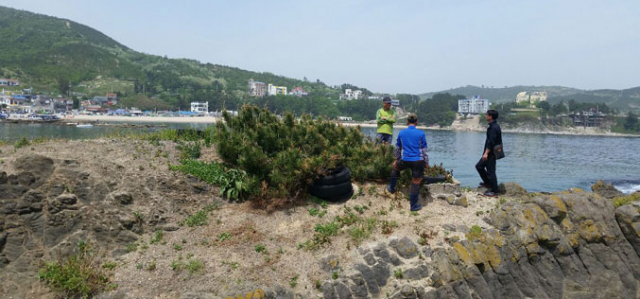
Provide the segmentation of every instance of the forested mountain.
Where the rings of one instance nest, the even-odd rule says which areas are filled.
[[[250,78],[255,80],[291,88],[301,86],[313,97],[337,98],[341,90],[330,87],[319,81],[313,82],[280,76],[267,72],[263,73],[244,70],[238,68],[201,62],[185,59],[174,59],[141,53],[127,47],[96,30],[84,25],[68,20],[33,13],[0,6],[0,77],[17,78],[26,87],[34,87],[37,91],[66,93],[70,85],[71,92],[82,92],[86,97],[107,91],[118,92],[124,97],[142,94],[147,97],[152,97],[169,106],[185,108],[191,100],[210,101],[214,109],[223,106],[237,106],[237,102],[248,101],[247,83]]]

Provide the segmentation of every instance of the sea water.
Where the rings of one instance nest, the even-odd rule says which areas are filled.
[[[640,138],[533,134],[521,134],[503,133],[503,140],[506,158],[497,161],[497,174],[499,182],[516,182],[530,191],[558,191],[574,187],[589,190],[591,185],[600,179],[613,184],[621,191],[628,193],[640,190]],[[431,165],[442,163],[446,169],[453,169],[454,176],[465,186],[477,187],[480,179],[474,167],[482,155],[485,137],[484,132],[463,132],[426,130]],[[143,132],[161,129],[165,127],[139,128],[125,128],[96,126],[89,128],[78,128],[74,126],[43,124],[20,124],[0,123],[0,138],[9,142],[25,137],[31,139],[43,137],[49,138],[88,139],[129,132]],[[167,123],[165,128],[184,128],[205,129],[208,124]],[[370,138],[375,138],[375,128],[362,128],[363,133]],[[394,129],[394,142],[400,129]]]

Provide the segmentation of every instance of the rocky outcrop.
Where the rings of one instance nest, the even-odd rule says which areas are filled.
[[[124,254],[126,245],[137,240],[142,233],[162,228],[166,223],[166,211],[173,209],[171,201],[152,202],[152,194],[158,192],[169,198],[192,185],[174,178],[162,179],[155,178],[150,186],[138,186],[134,180],[115,181],[124,175],[120,165],[109,165],[102,169],[103,173],[87,168],[73,160],[57,160],[38,155],[24,155],[13,162],[14,173],[0,172],[0,283],[0,294],[10,294],[19,298],[28,292],[32,292],[31,285],[37,278],[37,270],[42,260],[51,260],[71,254],[79,241],[94,242],[108,258]],[[139,218],[134,217],[134,211],[139,214]]]
[[[454,240],[439,248],[420,247],[407,238],[394,239],[357,250],[363,262],[353,265],[341,279],[324,281],[322,288],[324,298],[440,298],[637,298],[640,293],[640,223],[639,202],[614,209],[612,201],[597,194],[576,190],[546,194],[524,194],[517,188],[510,186],[511,192],[519,196],[520,200],[505,203],[485,220],[495,228],[478,233],[468,233],[465,241]]]

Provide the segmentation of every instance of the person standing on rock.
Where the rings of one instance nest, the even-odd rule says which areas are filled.
[[[376,114],[377,128],[376,144],[383,143],[390,144],[392,141],[393,125],[396,121],[396,116],[395,111],[392,107],[392,101],[390,97],[383,97],[383,107],[378,110]]]
[[[502,145],[502,140],[501,129],[496,120],[498,119],[499,113],[495,110],[488,110],[485,115],[485,118],[489,125],[487,129],[483,154],[480,160],[475,166],[482,180],[479,187],[489,188],[490,190],[485,192],[484,195],[490,197],[497,197],[499,193],[496,172],[496,156],[494,150],[497,145]]]
[[[400,132],[397,138],[396,145],[396,160],[393,165],[389,184],[384,191],[385,195],[389,197],[396,192],[395,188],[400,172],[405,169],[410,168],[412,172],[412,178],[410,196],[410,207],[411,211],[419,211],[422,207],[418,202],[420,189],[425,170],[429,164],[427,151],[428,147],[425,132],[416,128],[418,120],[416,114],[410,113],[407,118],[407,123],[408,127]]]

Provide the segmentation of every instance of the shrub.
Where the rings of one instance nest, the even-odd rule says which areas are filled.
[[[17,149],[22,147],[27,146],[31,144],[29,140],[25,137],[22,138],[18,140],[14,143],[14,148]]]
[[[351,170],[353,179],[361,181],[368,179],[380,179],[388,177],[393,159],[393,147],[386,145],[374,145],[371,141],[365,140],[359,128],[346,128],[335,123],[321,119],[315,120],[306,114],[297,120],[289,112],[281,118],[265,109],[244,105],[236,118],[228,113],[223,113],[225,122],[217,122],[214,140],[221,158],[230,166],[244,170],[257,184],[253,185],[260,194],[257,198],[297,198],[306,187],[309,182],[336,167],[347,165]]]
[[[45,263],[40,269],[38,275],[39,279],[44,282],[55,291],[60,293],[61,297],[81,297],[88,298],[112,286],[109,283],[111,271],[116,266],[115,263],[106,263],[101,267],[90,245],[83,243],[78,246],[79,252],[65,260],[50,261]]]
[[[200,143],[196,141],[197,142],[194,142],[180,143],[177,148],[181,151],[181,159],[186,160],[192,159],[196,159],[200,158],[201,154],[201,147]]]

